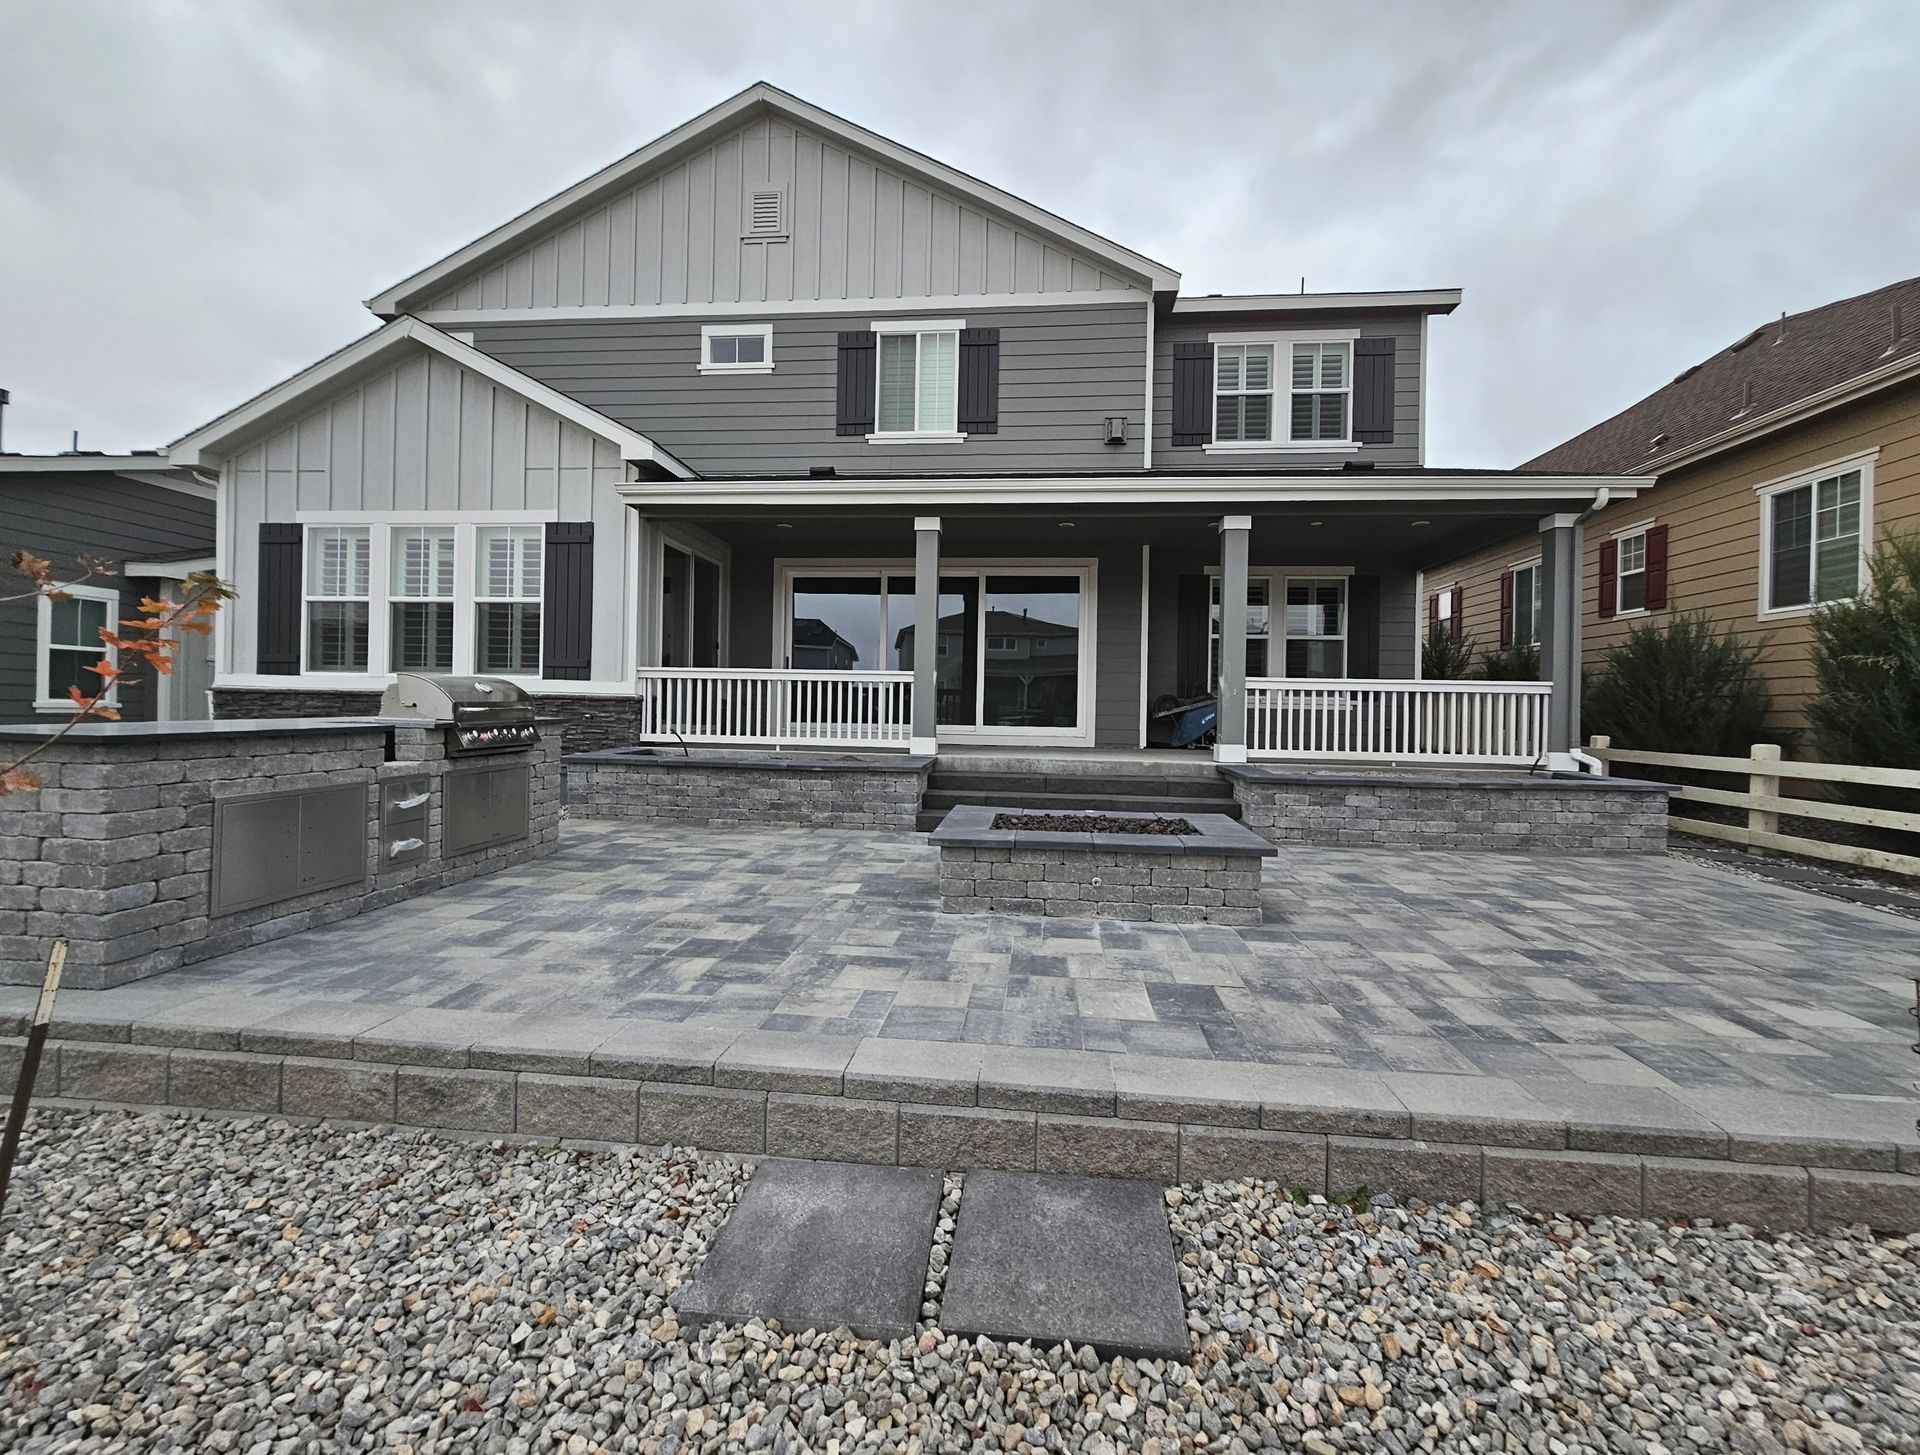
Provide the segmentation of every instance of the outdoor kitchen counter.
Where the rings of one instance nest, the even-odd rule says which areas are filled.
[[[532,747],[450,758],[444,724],[421,718],[346,717],[145,724],[26,725],[0,728],[0,742],[45,745],[24,767],[41,786],[0,798],[0,983],[36,983],[55,938],[69,942],[67,984],[101,989],[259,943],[553,853],[558,848],[559,739],[546,733]]]

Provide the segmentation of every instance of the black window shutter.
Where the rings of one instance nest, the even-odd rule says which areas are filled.
[[[1209,688],[1210,624],[1211,619],[1209,578],[1201,574],[1178,577],[1176,603],[1176,692],[1183,700],[1206,693]]]
[[[1395,340],[1391,338],[1359,338],[1354,344],[1354,440],[1362,444],[1392,444],[1394,439],[1395,387]]]
[[[1380,583],[1377,576],[1352,576],[1348,583],[1348,648],[1345,675],[1351,678],[1370,679],[1379,677]]]
[[[1212,395],[1212,346],[1205,342],[1177,342],[1173,345],[1172,374],[1172,445],[1177,446],[1199,446],[1207,443],[1211,434]]]
[[[957,425],[959,431],[968,434],[998,434],[1000,329],[996,328],[971,328],[960,332]]]
[[[300,524],[267,522],[260,525],[257,600],[256,672],[263,675],[299,675],[301,659],[301,620],[303,593],[303,528]]]
[[[591,645],[594,525],[590,522],[548,522],[545,527],[543,584],[541,676],[545,679],[584,680],[591,676]]]
[[[875,419],[876,349],[875,334],[868,330],[841,332],[838,336],[836,432],[839,436],[863,436],[873,431]]]

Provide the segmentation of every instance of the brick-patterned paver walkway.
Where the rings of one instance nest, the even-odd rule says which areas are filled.
[[[558,857],[145,982],[147,986],[529,1014],[640,1017],[698,1025],[1019,1045],[1397,1071],[1579,1080],[1604,1085],[1903,1096],[1911,1090],[1911,976],[1920,973],[1920,932],[1912,921],[1671,857],[1593,858],[1307,849],[1266,861],[1266,925],[1239,929],[938,913],[935,854],[921,837],[828,830],[724,830],[572,821]]]

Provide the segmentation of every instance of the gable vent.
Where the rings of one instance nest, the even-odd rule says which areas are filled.
[[[763,189],[750,192],[747,201],[747,226],[742,235],[745,239],[776,240],[785,239],[787,232],[784,213],[784,192],[779,189]]]

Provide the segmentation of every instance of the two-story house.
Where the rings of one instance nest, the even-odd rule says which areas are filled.
[[[653,740],[916,747],[967,744],[1139,748],[1156,739],[1155,702],[1218,693],[1222,761],[1258,755],[1532,763],[1574,746],[1571,679],[1416,702],[1423,566],[1517,530],[1544,534],[1546,618],[1575,599],[1579,516],[1645,483],[1617,472],[1430,469],[1424,462],[1428,327],[1459,305],[1458,290],[1184,297],[1174,269],[763,83],[729,100],[368,300],[379,329],[175,443],[171,458],[220,477],[220,558],[244,605],[222,618],[217,703],[229,715],[364,709],[395,671],[480,672],[513,678],[572,716],[571,746]]]
[[[1680,613],[1699,614],[1756,648],[1780,725],[1797,728],[1814,685],[1810,660],[1812,616],[1821,605],[1853,598],[1864,585],[1876,540],[1920,529],[1920,277],[1756,326],[1634,404],[1536,457],[1525,470],[1631,471],[1657,477],[1657,487],[1643,497],[1613,502],[1587,528],[1581,639],[1589,666],[1641,623],[1664,624]],[[1539,550],[1529,534],[1520,534],[1434,567],[1425,578],[1428,619],[1486,649],[1539,641]]]

